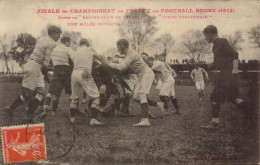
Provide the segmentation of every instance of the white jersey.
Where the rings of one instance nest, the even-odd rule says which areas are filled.
[[[51,59],[53,63],[54,66],[59,65],[68,65],[69,67],[69,59],[73,60],[73,54],[74,54],[71,48],[70,47],[66,47],[64,44],[60,44],[55,48],[54,48],[52,53],[51,55]]]
[[[174,79],[173,78],[171,72],[167,68],[163,62],[159,61],[154,61],[153,66],[150,68],[153,70],[161,72],[162,76],[161,77],[162,82],[170,81]]]
[[[30,57],[31,60],[34,60],[38,62],[36,63],[43,64],[44,64],[44,61],[46,61],[46,64],[44,65],[48,65],[50,60],[50,59],[49,55],[47,58],[46,54],[46,50],[49,49],[54,49],[56,46],[56,42],[51,37],[47,36],[48,37],[42,37],[39,39],[37,41],[36,45],[32,54]]]
[[[191,78],[195,80],[196,82],[199,81],[204,81],[203,74],[204,72],[207,78],[208,76],[208,75],[206,71],[202,68],[197,68],[199,69],[194,69],[191,73]]]
[[[92,66],[95,53],[96,54],[97,54],[95,50],[92,48],[84,46],[81,46],[76,52],[73,58],[74,66],[74,70],[88,70],[90,74],[92,71]]]

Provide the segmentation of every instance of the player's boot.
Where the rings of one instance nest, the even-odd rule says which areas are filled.
[[[76,118],[77,109],[73,108],[70,108],[69,117],[71,122],[74,123],[75,123],[75,116]]]
[[[211,121],[206,124],[207,125],[200,126],[201,128],[210,129],[218,129],[219,127],[219,123],[218,123]]]
[[[161,112],[164,113],[165,112],[164,103],[162,102],[157,102],[157,107],[160,108]]]
[[[106,125],[102,122],[98,121],[98,120],[93,118],[93,119],[90,120],[90,126],[103,126]]]
[[[169,116],[170,114],[169,108],[165,108],[165,116]]]
[[[51,101],[51,97],[46,97],[44,100],[44,107],[43,105],[44,109],[42,113],[40,116],[41,119],[44,119],[47,115],[48,111],[52,110],[51,109],[50,105]]]
[[[138,123],[133,125],[135,127],[147,127],[151,126],[150,122],[148,118],[141,118],[141,122]]]
[[[86,99],[83,98],[81,102],[81,104],[85,104],[86,103]]]
[[[149,110],[148,112],[149,116],[149,118],[156,118],[156,116],[152,114],[153,113]]]

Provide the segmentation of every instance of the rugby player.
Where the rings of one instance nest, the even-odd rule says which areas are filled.
[[[148,116],[149,116],[149,107],[147,101],[147,94],[149,94],[154,78],[154,74],[153,72],[144,61],[140,55],[135,51],[131,50],[129,50],[129,42],[125,39],[121,39],[117,41],[117,48],[120,53],[120,54],[125,55],[125,59],[123,60],[118,64],[110,62],[102,57],[103,56],[99,56],[98,59],[99,60],[104,64],[110,67],[121,71],[127,69],[125,68],[129,68],[133,73],[137,74],[137,78],[138,78],[137,82],[138,86],[136,86],[136,92],[138,92],[139,96],[142,115],[141,121],[139,123],[132,125],[135,126],[151,126]]]
[[[74,52],[73,51],[70,47],[71,43],[71,38],[65,36],[61,38],[61,43],[57,47],[53,49],[53,51],[51,55],[51,59],[53,63],[54,68],[53,73],[53,77],[51,81],[48,93],[44,101],[44,111],[41,115],[43,118],[46,114],[50,109],[55,114],[56,111],[59,103],[59,99],[61,95],[62,90],[65,89],[65,93],[70,95],[71,93],[71,76],[72,68],[70,67],[70,63],[73,59]],[[51,99],[52,95],[53,97],[52,110],[50,107]]]
[[[207,81],[208,79],[208,75],[206,71],[202,68],[195,64],[195,69],[193,70],[192,71],[190,75],[195,84],[196,88],[199,92],[198,94],[199,98],[200,102],[201,101],[203,94],[203,92],[205,87],[203,75],[204,73]]]
[[[163,83],[161,88],[160,90],[159,97],[167,113],[169,112],[168,100],[168,96],[170,98],[175,108],[175,111],[171,111],[171,113],[176,114],[180,114],[179,112],[179,108],[177,100],[175,96],[175,92],[174,87],[175,81],[169,69],[167,69],[166,64],[165,66],[164,62],[159,61],[155,61],[153,57],[148,57],[148,64],[151,68],[151,69],[155,71],[160,72],[161,76],[162,83]]]
[[[37,108],[43,100],[45,95],[45,86],[43,74],[44,72],[45,74],[50,61],[50,56],[53,50],[56,46],[56,41],[58,41],[62,32],[60,28],[56,26],[49,26],[47,30],[48,34],[48,36],[42,37],[38,39],[35,47],[33,52],[28,61],[24,66],[25,74],[23,78],[22,85],[22,89],[21,93],[16,100],[12,103],[8,109],[8,113],[11,121],[13,111],[20,105],[27,101],[28,101],[27,118],[29,123],[33,123],[34,112],[35,112]]]
[[[230,101],[235,104],[238,108],[245,112],[246,112],[247,108],[247,103],[242,100],[239,95],[239,87],[238,80],[239,76],[238,69],[238,54],[230,45],[227,39],[221,38],[218,37],[218,31],[215,25],[208,25],[203,31],[204,35],[206,39],[209,43],[213,43],[214,63],[209,67],[213,70],[219,70],[220,72],[216,74],[214,82],[214,87],[210,97],[211,104],[212,110],[212,121],[201,127],[204,128],[214,129],[219,127],[220,104],[226,101]]]
[[[75,121],[75,117],[79,107],[79,98],[82,87],[86,93],[91,97],[89,102],[90,102],[91,107],[90,105],[91,116],[90,125],[93,126],[103,125],[105,124],[101,122],[96,119],[98,115],[98,111],[100,102],[100,94],[91,74],[92,72],[92,67],[94,59],[94,57],[98,55],[94,49],[89,47],[89,43],[87,39],[83,38],[80,41],[80,47],[75,53],[74,58],[73,56],[74,68],[71,77],[71,88],[72,90],[70,108],[70,119],[73,124]]]

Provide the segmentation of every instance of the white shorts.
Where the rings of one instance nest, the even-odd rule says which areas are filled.
[[[138,79],[136,84],[135,87],[134,93],[143,94],[149,94],[154,80],[154,72],[147,66],[143,72],[143,73],[138,74],[137,77]]]
[[[39,64],[32,60],[29,60],[24,66],[25,75],[24,75],[22,83],[22,87],[24,87],[34,91],[37,88],[45,88],[44,78],[42,74],[41,67],[42,65]]]
[[[162,88],[163,84],[160,78],[157,83],[156,89],[160,90]]]
[[[72,72],[71,81],[71,86],[72,90],[71,99],[74,100],[78,99],[80,95],[82,87],[84,90],[90,97],[95,98],[99,97],[100,95],[97,87],[92,77],[91,73],[88,72],[90,71],[84,70],[75,70]]]
[[[174,88],[175,82],[174,78],[173,80],[168,81],[164,82],[160,91],[159,95],[164,96],[170,96],[168,97],[172,96],[175,96],[175,90]]]
[[[138,79],[137,80],[137,75],[135,74],[130,74],[130,78],[128,79],[124,79],[124,80],[128,85],[132,91],[134,91],[136,83],[137,83]],[[130,90],[126,89],[125,88],[125,92],[128,94],[132,93]]]
[[[204,90],[205,86],[204,81],[196,81],[195,85],[197,90]]]

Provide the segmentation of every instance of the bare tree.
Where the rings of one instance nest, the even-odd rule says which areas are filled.
[[[154,26],[157,24],[154,17],[151,17],[148,13],[142,12],[139,12],[135,13],[129,13],[125,14],[124,19],[124,20],[120,22],[119,31],[119,35],[120,33],[121,37],[126,38],[130,43],[131,47],[139,53],[143,50],[146,45],[151,37],[152,37],[157,30],[158,29]],[[141,10],[145,10],[143,9],[138,9]]]
[[[251,42],[252,43],[258,47],[259,49],[260,45],[260,25],[257,26],[253,27],[252,27],[248,33],[249,35],[249,39]]]
[[[165,33],[155,40],[155,47],[161,51],[161,55],[163,56],[165,62],[166,57],[171,50],[175,42],[174,38],[173,37],[170,33]]]
[[[15,45],[15,37],[13,36],[9,36],[6,34],[5,34],[0,37],[0,56],[2,59],[4,63],[7,75],[8,74],[12,73],[11,72],[9,66],[9,60],[11,60],[11,56],[10,52]]]
[[[209,55],[211,51],[211,46],[205,39],[205,38],[199,30],[191,30],[182,36],[183,37],[182,46],[180,49],[181,53],[182,53],[189,57],[189,59],[190,59],[195,62],[196,61],[202,61],[208,53]]]
[[[242,49],[243,48],[239,45],[243,42],[244,42],[244,39],[243,39],[241,31],[236,31],[236,32],[230,35],[222,36],[228,40],[232,48],[236,50],[237,51],[241,51]]]

